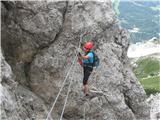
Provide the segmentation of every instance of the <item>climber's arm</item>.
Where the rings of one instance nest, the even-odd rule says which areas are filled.
[[[82,55],[79,53],[79,57],[82,59],[89,59],[89,56],[87,54],[86,56]]]
[[[83,59],[89,59],[89,56],[85,55],[87,56],[82,56]]]

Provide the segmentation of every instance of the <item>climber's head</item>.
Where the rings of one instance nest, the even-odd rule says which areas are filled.
[[[84,47],[83,47],[86,52],[91,50],[93,47],[93,42],[89,41],[90,42],[86,42],[84,45]]]

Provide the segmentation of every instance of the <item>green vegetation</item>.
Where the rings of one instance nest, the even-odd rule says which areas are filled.
[[[155,76],[157,77],[153,77],[142,79],[140,81],[143,86],[145,90],[148,95],[151,94],[153,94],[157,92],[160,92],[160,76]]]
[[[145,58],[140,58],[140,59],[136,61],[137,66],[135,69],[134,67],[134,71],[137,77],[140,81],[140,82],[143,86],[147,94],[148,95],[153,94],[157,92],[160,92],[160,75],[159,77],[160,71],[160,60],[159,60],[155,58],[149,57]]]
[[[160,66],[160,61],[158,59],[152,58],[141,58],[137,61],[136,62],[137,66],[138,65],[134,70],[134,71],[136,75],[139,79],[145,78],[149,76],[155,76],[159,74]]]

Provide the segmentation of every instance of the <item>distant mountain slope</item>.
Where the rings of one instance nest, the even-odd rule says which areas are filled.
[[[142,57],[137,60],[137,61],[132,64],[134,72],[136,75],[138,79],[139,79],[145,90],[148,95],[150,94],[154,94],[158,92],[160,92],[160,71],[159,73],[160,65],[159,67],[160,63],[160,60],[157,58],[151,57],[153,56],[150,56],[146,57]]]
[[[138,42],[134,44],[131,44],[129,47],[127,54],[129,58],[137,58],[139,57],[151,55],[156,57],[160,58],[160,40],[158,39],[152,38],[154,39],[151,39],[147,41],[142,42]]]
[[[158,39],[153,39],[146,41],[142,42],[138,42],[135,44],[131,44],[129,47],[128,52],[127,54],[131,61],[131,65],[136,76],[143,86],[145,90],[148,95],[158,93],[156,92],[160,92],[160,70],[160,59],[159,61],[160,55],[160,40]]]
[[[157,0],[152,0],[146,1],[148,0],[142,1],[137,1],[119,0],[114,0],[114,7],[120,20],[122,27],[126,28],[126,29],[130,30],[131,34],[131,42],[138,42],[150,39],[153,37],[158,37],[158,36],[160,32],[159,17],[160,19],[160,2]]]

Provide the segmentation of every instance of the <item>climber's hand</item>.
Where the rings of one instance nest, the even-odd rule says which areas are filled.
[[[78,55],[80,58],[82,56],[80,52],[79,51]]]

